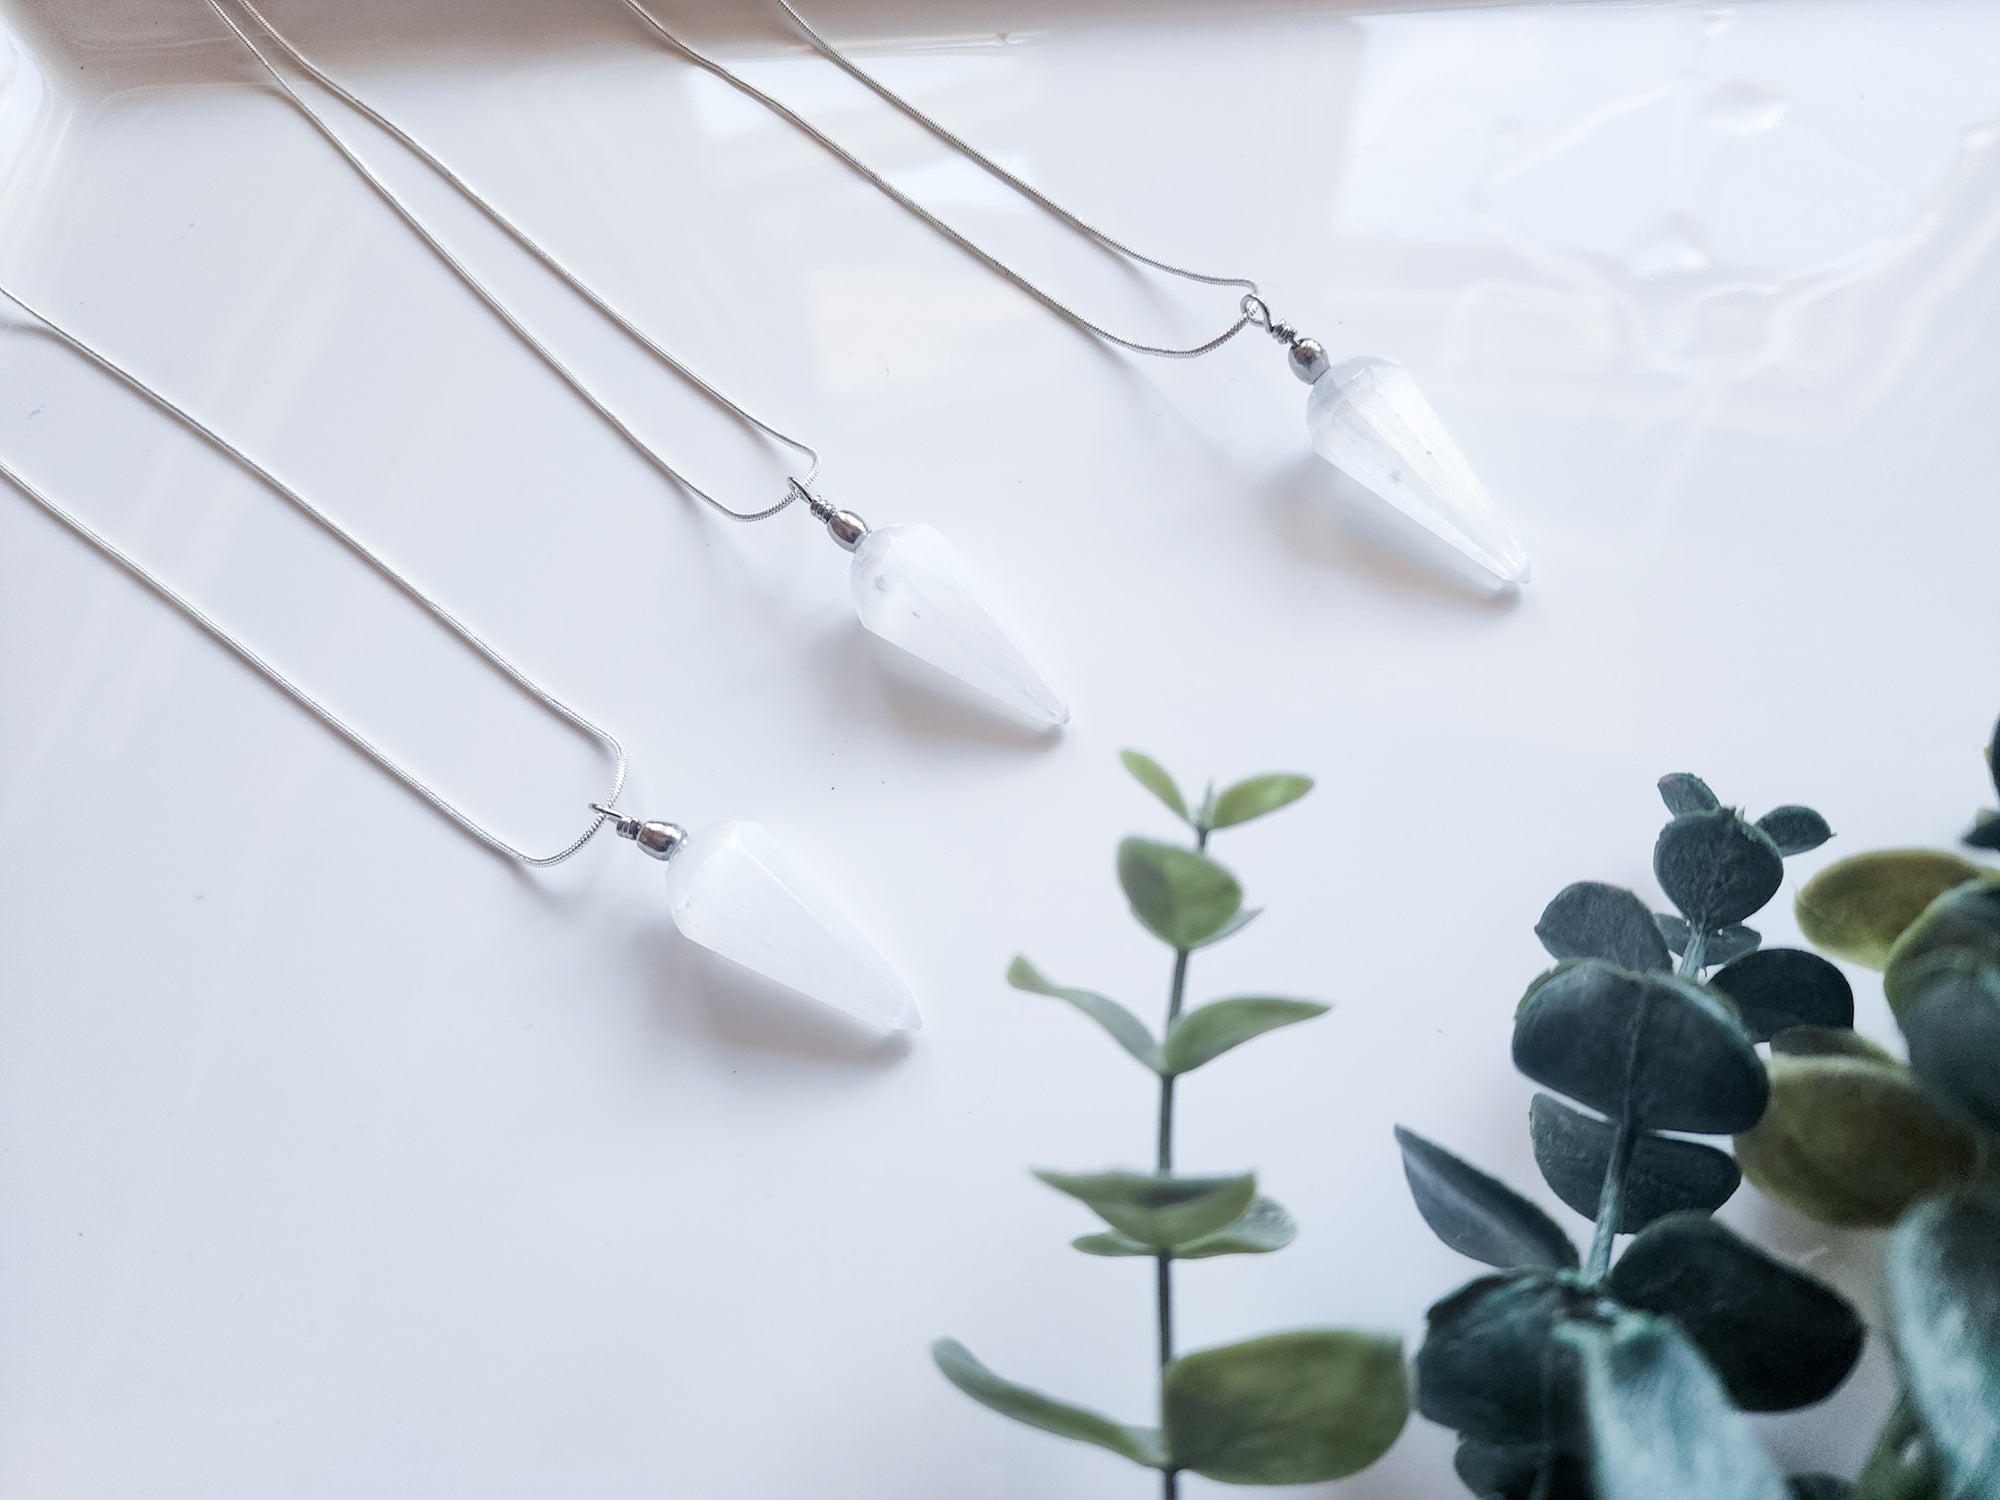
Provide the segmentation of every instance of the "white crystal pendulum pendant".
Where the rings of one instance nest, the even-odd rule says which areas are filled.
[[[883,640],[957,682],[985,704],[1046,730],[1060,727],[1069,721],[1069,707],[1034,665],[1003,613],[987,599],[948,541],[930,526],[905,524],[870,529],[849,511],[829,511],[825,518],[833,538],[853,553],[849,578],[856,611],[864,627]]]
[[[802,860],[760,824],[737,820],[691,835],[671,823],[643,823],[602,808],[614,818],[616,831],[665,862],[669,913],[683,937],[766,979],[880,1031],[913,1031],[922,1025],[918,1006],[904,982]]]
[[[1471,563],[1487,581],[1502,590],[1518,589],[1530,576],[1527,556],[1449,433],[1406,369],[1393,361],[1366,355],[1331,365],[1321,345],[1271,318],[1260,299],[1245,298],[1245,313],[1289,348],[1291,369],[1310,386],[1306,420],[1314,448],[1327,462]]]

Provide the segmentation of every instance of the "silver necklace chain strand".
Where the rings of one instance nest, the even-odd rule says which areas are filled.
[[[862,69],[811,26],[788,0],[776,0],[816,52],[973,164],[1074,231],[1130,261],[1192,283],[1241,289],[1238,316],[1227,328],[1207,341],[1187,347],[1153,345],[1120,335],[1089,318],[1019,272],[908,195],[800,114],[680,37],[637,0],[623,0],[628,9],[680,55],[758,103],[816,142],[891,200],[1056,315],[1111,344],[1139,354],[1178,359],[1194,359],[1218,349],[1248,327],[1270,329],[1273,321],[1256,283],[1249,278],[1209,274],[1177,266],[1141,252],[1081,218],[953,133],[950,129]]]
[[[24,311],[65,346],[97,365],[220,451],[282,497],[427,612],[540,704],[602,745],[615,760],[612,790],[603,803],[614,805],[628,775],[628,757],[619,739],[554,696],[429,594],[290,485],[195,416],[6,287],[0,285],[0,296]],[[606,823],[606,814],[598,811],[585,831],[554,854],[539,856],[522,851],[480,823],[283,672],[181,592],[0,459],[0,476],[60,523],[173,606],[205,632],[481,844],[530,867],[548,867],[568,859],[582,849]]]
[[[220,0],[207,0],[212,9],[255,59],[272,83],[464,285],[642,457],[675,484],[724,515],[744,523],[765,520],[782,513],[804,494],[810,505],[822,464],[817,450],[761,419],[695,372],[617,310],[612,303],[400,125],[346,87],[287,38],[251,0],[235,1],[294,66],[408,150],[556,277],[651,356],[759,434],[801,456],[809,466],[804,478],[789,481],[781,499],[754,511],[734,508],[697,484],[647,442],[561,358],[527,328],[498,295],[464,263],[298,91]]]

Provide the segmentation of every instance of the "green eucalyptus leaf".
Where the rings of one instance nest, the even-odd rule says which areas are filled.
[[[1605,1301],[1571,1278],[1540,1271],[1515,1271],[1477,1279],[1428,1309],[1426,1336],[1415,1359],[1419,1411],[1427,1418],[1478,1441],[1506,1446],[1559,1441],[1570,1427],[1572,1385],[1567,1365],[1555,1343],[1555,1330],[1572,1317],[1588,1315]]]
[[[975,1401],[1020,1423],[1067,1438],[1105,1448],[1136,1463],[1153,1468],[1166,1467],[1161,1433],[1154,1429],[1123,1424],[1101,1414],[1005,1380],[983,1365],[963,1344],[947,1338],[932,1345],[933,1358],[946,1378]]]
[[[1632,1235],[1666,1214],[1690,1210],[1711,1214],[1734,1194],[1742,1178],[1730,1154],[1693,1142],[1645,1133],[1637,1138],[1628,1168],[1615,1231]],[[1599,1211],[1603,1183],[1610,1164],[1616,1131],[1609,1121],[1579,1111],[1547,1094],[1538,1094],[1531,1105],[1530,1126],[1536,1161],[1550,1187],[1573,1210],[1594,1221]]]
[[[1852,1483],[1837,1476],[1821,1473],[1794,1474],[1787,1480],[1793,1500],[1855,1500],[1856,1490]]]
[[[1787,1486],[1745,1419],[1732,1409],[1720,1382],[1699,1354],[1671,1324],[1642,1314],[1625,1314],[1611,1324],[1574,1324],[1561,1334],[1579,1362],[1597,1500],[1789,1500]]]
[[[1267,1032],[1316,1018],[1331,1008],[1315,1002],[1265,997],[1237,997],[1213,1002],[1186,1013],[1171,1027],[1160,1051],[1160,1070],[1171,1076],[1186,1073]]]
[[[1482,1500],[1594,1500],[1587,1465],[1579,1456],[1555,1450],[1542,1443],[1504,1446],[1467,1439],[1460,1442],[1454,1454],[1453,1469],[1468,1489]]]
[[[1607,1288],[1626,1306],[1671,1318],[1703,1354],[1739,1409],[1762,1412],[1791,1410],[1824,1400],[1844,1381],[1860,1357],[1865,1335],[1860,1317],[1846,1299],[1823,1282],[1778,1261],[1705,1214],[1683,1213],[1662,1218],[1637,1236],[1611,1271]]]
[[[1927,957],[1919,962],[1901,1013],[1913,1071],[1935,1093],[1983,1130],[2000,1135],[2000,961],[1979,959],[1959,950]]]
[[[1808,1057],[1844,1056],[1900,1069],[1903,1064],[1885,1049],[1847,1027],[1797,1026],[1778,1032],[1770,1040],[1773,1056]]]
[[[1703,967],[1708,968],[1729,963],[1758,949],[1762,940],[1759,931],[1739,923],[1729,925],[1708,934],[1703,953]],[[1677,958],[1685,954],[1691,935],[1690,925],[1684,917],[1660,912],[1653,918],[1671,954]]]
[[[1554,971],[1532,986],[1517,1015],[1513,1043],[1514,1063],[1528,1078],[1611,1117],[1646,1129],[1718,1134],[1746,1128],[1762,1115],[1768,1090],[1764,1069],[1746,1032],[1725,1006],[1698,984],[1663,974],[1633,974],[1590,959]]]
[[[1884,992],[1900,1024],[1906,1020],[1910,999],[1921,988],[1928,988],[1927,971],[1940,962],[1963,967],[2000,966],[2000,884],[1983,881],[1966,884],[1941,894],[1905,929],[1892,948],[1884,969]]]
[[[1369,1466],[1389,1450],[1408,1419],[1409,1399],[1401,1341],[1392,1336],[1337,1329],[1316,1329],[1277,1334],[1185,1355],[1169,1364],[1162,1379],[1162,1411],[1167,1447],[1175,1466],[1224,1483],[1262,1485],[1314,1484],[1339,1479]]]
[[[1833,831],[1822,816],[1810,807],[1786,805],[1775,809],[1757,820],[1756,826],[1768,835],[1784,855],[1789,856],[1809,851],[1822,845],[1833,837]]]
[[[1277,1202],[1260,1194],[1237,1220],[1221,1230],[1177,1246],[1172,1257],[1181,1260],[1205,1259],[1231,1255],[1272,1253],[1289,1245],[1296,1236],[1297,1226],[1291,1215]]]
[[[1173,1260],[1197,1260],[1231,1255],[1271,1253],[1288,1245],[1296,1236],[1296,1223],[1281,1205],[1260,1194],[1237,1220],[1223,1229],[1177,1245],[1165,1253]],[[1156,1258],[1163,1252],[1117,1230],[1084,1236],[1072,1241],[1074,1249],[1100,1257],[1137,1257]]]
[[[1980,876],[1980,867],[1953,854],[1921,849],[1874,851],[1830,864],[1805,884],[1796,899],[1795,910],[1800,929],[1809,941],[1828,954],[1878,969],[1883,968],[1896,941],[1941,894]]]
[[[1692,923],[1712,931],[1747,919],[1769,902],[1783,882],[1783,856],[1771,837],[1729,809],[1715,810],[1678,815],[1662,831],[1654,848],[1654,874],[1671,901]]]
[[[1218,936],[1242,906],[1242,890],[1234,876],[1204,855],[1188,849],[1139,838],[1128,838],[1118,846],[1118,876],[1136,919],[1152,933],[1176,949],[1190,950]]]
[[[1812,952],[1788,948],[1767,948],[1734,960],[1710,976],[1707,982],[1735,1002],[1740,1019],[1755,1041],[1768,1041],[1778,1032],[1796,1026],[1852,1027],[1854,1011],[1853,987],[1837,967]]]
[[[1256,777],[1237,783],[1221,793],[1215,802],[1209,826],[1215,829],[1231,827],[1274,812],[1304,797],[1315,785],[1310,777],[1293,774],[1270,774]]]
[[[1120,1172],[1075,1175],[1040,1170],[1034,1174],[1046,1184],[1086,1204],[1113,1229],[1157,1252],[1202,1239],[1240,1220],[1255,1198],[1256,1176],[1182,1177]]]
[[[1194,946],[1198,948],[1210,947],[1227,939],[1239,932],[1262,914],[1263,909],[1245,907],[1240,909],[1216,931]]]
[[[1189,810],[1183,795],[1171,775],[1153,759],[1139,751],[1125,750],[1120,753],[1120,760],[1132,777],[1184,822],[1191,822]]]
[[[1982,810],[1977,813],[1973,824],[1962,837],[1962,842],[1969,847],[1989,851],[2000,851],[2000,811]]]
[[[1770,1059],[1771,1101],[1763,1119],[1735,1139],[1736,1156],[1745,1175],[1764,1192],[1820,1222],[1839,1226],[1886,1227],[1917,1200],[1971,1179],[1980,1168],[1982,1153],[1977,1135],[1938,1106],[1903,1066],[1843,1055],[1775,1055]]]
[[[1718,809],[1720,801],[1702,779],[1688,773],[1672,773],[1658,780],[1658,789],[1670,813],[1675,817]]]
[[[1630,890],[1598,882],[1577,882],[1565,888],[1546,907],[1534,930],[1548,952],[1557,959],[1597,958],[1631,970],[1665,970],[1671,967],[1666,943],[1648,908]]]
[[[1905,1386],[1920,1417],[1945,1481],[1944,1494],[1988,1500],[2000,1493],[2000,1200],[1988,1195],[1965,1195],[1926,1202],[1909,1213],[1891,1237],[1888,1255],[1888,1299]]]
[[[1489,1265],[1505,1269],[1517,1267],[1575,1268],[1580,1262],[1575,1245],[1547,1213],[1503,1183],[1400,1125],[1396,1131],[1411,1192],[1425,1221],[1449,1248]]]
[[[1096,1022],[1133,1057],[1147,1067],[1156,1071],[1160,1068],[1160,1048],[1148,1027],[1126,1008],[1115,1001],[1092,992],[1058,986],[1046,978],[1024,957],[1016,956],[1006,975],[1009,984],[1016,989],[1063,1000]]]

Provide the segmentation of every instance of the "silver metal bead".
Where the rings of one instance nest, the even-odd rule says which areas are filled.
[[[1330,369],[1330,360],[1324,347],[1318,341],[1308,338],[1297,338],[1292,341],[1288,353],[1288,362],[1294,374],[1303,382],[1310,386]]]
[[[638,847],[655,859],[663,861],[671,859],[687,841],[686,829],[672,823],[652,821],[641,824],[633,838]]]
[[[870,529],[860,517],[851,511],[839,510],[826,517],[826,525],[831,538],[845,550],[853,552]]]

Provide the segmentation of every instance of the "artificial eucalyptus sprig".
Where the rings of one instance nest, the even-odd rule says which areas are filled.
[[[1559,964],[1531,984],[1516,1013],[1512,1052],[1517,1069],[1552,1092],[1536,1096],[1528,1119],[1537,1164],[1559,1200],[1594,1222],[1586,1256],[1543,1208],[1434,1143],[1399,1128],[1407,1178],[1423,1218],[1448,1246],[1498,1269],[1433,1306],[1416,1362],[1419,1410],[1461,1435],[1456,1468],[1474,1494],[1518,1500],[1762,1500],[1840,1492],[1824,1475],[1782,1480],[1738,1413],[1794,1409],[1824,1399],[1853,1369],[1865,1337],[1859,1316],[1835,1290],[1770,1256],[1710,1217],[1741,1183],[1729,1154],[1686,1137],[1745,1132],[1762,1118],[1771,1089],[1756,1045],[1797,1025],[1848,1026],[1853,995],[1836,967],[1803,950],[1766,949],[1748,922],[1780,889],[1786,856],[1816,847],[1832,835],[1817,812],[1789,805],[1753,821],[1723,805],[1700,779],[1681,773],[1659,783],[1672,818],[1654,846],[1654,873],[1676,912],[1656,914],[1633,891],[1592,881],[1566,887],[1545,909],[1535,931]]]
[[[1183,1471],[1243,1485],[1305,1484],[1340,1478],[1370,1465],[1390,1447],[1407,1420],[1409,1401],[1401,1341],[1391,1336],[1333,1328],[1299,1329],[1181,1355],[1175,1347],[1173,1270],[1179,1261],[1279,1251],[1296,1235],[1291,1215],[1260,1192],[1255,1175],[1188,1176],[1175,1173],[1175,1108],[1177,1081],[1255,1037],[1325,1014],[1322,1003],[1263,996],[1231,997],[1186,1009],[1191,958],[1241,931],[1255,917],[1235,876],[1206,853],[1212,834],[1284,808],[1311,790],[1308,778],[1286,774],[1255,777],[1190,804],[1169,774],[1147,756],[1126,752],[1126,769],[1192,830],[1192,847],[1133,837],[1118,846],[1117,875],[1135,919],[1173,952],[1163,1032],[1157,1034],[1125,1006],[1098,993],[1057,985],[1020,957],[1007,976],[1016,989],[1060,999],[1094,1021],[1157,1080],[1157,1153],[1152,1171],[1038,1172],[1041,1181],[1088,1206],[1106,1227],[1074,1240],[1074,1248],[1095,1256],[1153,1260],[1160,1393],[1158,1425],[1129,1424],[1004,1380],[952,1339],[936,1343],[932,1353],[945,1376],[973,1399],[1026,1425],[1108,1449],[1159,1473],[1163,1500],[1175,1500]]]
[[[1781,1034],[1771,1064],[1774,1097],[1766,1118],[1737,1142],[1746,1174],[1767,1192],[1823,1223],[1893,1227],[1887,1254],[1888,1307],[1903,1391],[1859,1484],[1863,1500],[2000,1500],[2000,1197],[1995,1164],[2000,1162],[2000,871],[1939,850],[1905,849],[1862,854],[1829,866],[1803,888],[1795,905],[1802,932],[1829,954],[1882,972],[1884,994],[1907,1044],[1908,1064],[1849,1032]],[[1977,849],[2000,849],[2000,815],[1983,811],[1963,842]],[[1987,755],[1996,790],[2000,792],[2000,725]]]

